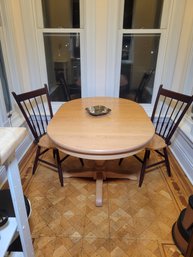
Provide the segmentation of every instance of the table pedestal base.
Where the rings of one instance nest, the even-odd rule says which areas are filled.
[[[120,171],[108,171],[106,168],[106,161],[104,160],[95,160],[94,163],[95,164],[92,170],[87,168],[88,169],[82,169],[81,171],[77,172],[77,170],[64,171],[64,178],[75,177],[91,177],[96,180],[96,205],[97,207],[101,207],[103,202],[102,200],[103,190],[103,180],[105,180],[108,178],[120,179],[124,179],[137,180],[137,176],[132,174],[121,173]]]

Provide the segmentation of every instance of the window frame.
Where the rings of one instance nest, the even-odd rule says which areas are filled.
[[[50,34],[54,33],[55,35],[60,34],[79,33],[80,37],[80,54],[81,74],[81,92],[82,96],[86,95],[86,82],[85,69],[86,71],[85,65],[86,61],[85,60],[85,52],[84,48],[85,44],[85,31],[84,27],[85,11],[85,0],[80,0],[80,28],[44,28],[43,19],[43,14],[42,9],[41,0],[36,0],[34,8],[35,8],[35,14],[36,26],[38,42],[38,54],[40,67],[41,73],[40,71],[42,84],[46,83],[47,85],[48,83],[47,71],[46,64],[46,59],[44,41],[44,33]]]
[[[160,34],[159,49],[157,57],[156,71],[155,74],[153,90],[151,103],[145,104],[141,104],[146,110],[150,115],[150,111],[151,113],[153,103],[154,103],[158,88],[161,83],[162,77],[161,78],[161,73],[157,71],[163,70],[164,62],[163,53],[165,53],[166,49],[167,42],[168,26],[172,6],[172,2],[168,0],[164,0],[163,8],[162,13],[160,28],[152,29],[125,29],[123,28],[124,8],[124,0],[121,0],[120,9],[119,13],[120,13],[119,25],[118,30],[118,47],[117,58],[119,61],[117,72],[117,78],[116,84],[118,85],[120,80],[121,59],[122,53],[122,45],[123,35],[126,34],[139,34],[137,35],[144,34]],[[115,90],[115,92],[116,96],[120,96],[119,95],[120,86],[117,86]]]
[[[13,112],[13,109],[10,92],[11,86],[10,88],[11,82],[10,78],[11,76],[10,71],[8,63],[7,53],[5,41],[3,30],[2,26],[0,26],[0,40],[2,51],[3,59],[5,70],[7,83],[9,95],[10,99],[11,109],[10,111],[7,111],[4,99],[3,87],[0,79],[0,106],[2,111],[1,114],[2,114],[0,118],[0,126],[9,126],[10,124],[10,120],[8,119],[12,116]]]

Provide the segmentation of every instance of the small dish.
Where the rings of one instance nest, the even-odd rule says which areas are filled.
[[[85,109],[90,115],[97,116],[104,115],[110,112],[111,110],[111,109],[105,106],[101,105],[98,105],[94,106],[86,107]]]

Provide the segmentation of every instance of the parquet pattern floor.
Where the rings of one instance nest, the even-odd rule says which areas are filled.
[[[30,220],[30,225],[35,251],[37,257],[127,257],[178,257],[182,256],[175,246],[171,236],[171,229],[181,210],[186,207],[189,194],[192,192],[192,186],[188,184],[187,180],[173,160],[171,163],[172,173],[172,179],[167,177],[164,166],[155,169],[147,173],[142,188],[138,187],[137,181],[112,179],[105,180],[103,187],[103,207],[95,207],[95,181],[90,178],[71,178],[65,179],[64,188],[60,186],[57,173],[45,166],[39,165],[35,175],[31,176],[31,171],[33,159],[33,154],[30,154],[23,162],[21,166],[21,173],[24,192],[30,200],[32,205],[32,214]],[[121,167],[127,169],[129,172],[134,171],[139,174],[140,168],[140,164],[135,158],[131,157],[124,160]],[[63,169],[74,168],[80,168],[80,163],[78,159],[70,157],[63,164]],[[108,162],[108,168],[118,168],[118,160]],[[92,166],[92,161],[85,160],[85,166]],[[52,158],[52,153],[46,155],[48,159]],[[179,179],[183,176],[183,180]]]

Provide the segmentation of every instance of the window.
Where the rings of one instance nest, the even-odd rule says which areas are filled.
[[[80,43],[81,32],[80,27],[80,5],[79,0],[65,0],[61,1],[57,0],[41,0],[42,10],[43,23],[39,25],[43,27],[42,33],[44,46],[46,63],[48,83],[50,93],[52,101],[65,101],[81,97],[81,71],[80,50],[81,52]]]
[[[1,42],[0,45],[0,76],[2,91],[5,104],[6,112],[8,113],[10,112],[12,108],[11,104],[9,91],[7,77],[5,67],[3,55],[2,51]]]
[[[123,28],[126,29],[153,29],[160,28],[161,22],[161,18],[163,6],[163,0],[125,0],[124,7]]]
[[[124,5],[124,11],[122,29],[122,48],[121,63],[120,86],[120,97],[130,99],[140,103],[151,103],[154,83],[154,79],[158,55],[161,33],[161,20],[163,5],[163,0],[125,0]]]
[[[9,88],[9,84],[7,74],[7,60],[5,50],[5,42],[3,37],[2,28],[0,28],[0,115],[0,126],[10,126],[11,122],[12,110],[12,106]]]
[[[57,0],[42,0],[42,7],[43,15],[44,27],[47,28],[80,28],[80,21],[79,8],[80,10],[79,4],[79,0],[61,0],[63,1]]]

